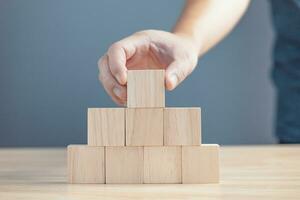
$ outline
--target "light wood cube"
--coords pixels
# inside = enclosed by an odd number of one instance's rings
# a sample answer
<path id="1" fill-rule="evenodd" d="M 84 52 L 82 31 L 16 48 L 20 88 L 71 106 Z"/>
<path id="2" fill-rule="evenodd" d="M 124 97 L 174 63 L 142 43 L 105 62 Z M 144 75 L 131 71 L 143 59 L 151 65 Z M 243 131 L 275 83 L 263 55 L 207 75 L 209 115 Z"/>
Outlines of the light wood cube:
<path id="1" fill-rule="evenodd" d="M 69 145 L 67 149 L 68 153 L 68 183 L 105 183 L 105 178 L 104 151 L 104 147 L 92 147 L 84 145 Z"/>
<path id="2" fill-rule="evenodd" d="M 144 183 L 182 183 L 181 174 L 181 147 L 177 147 L 173 146 L 171 147 L 164 146 L 160 147 L 144 147 Z"/>
<path id="3" fill-rule="evenodd" d="M 219 183 L 219 145 L 209 144 L 205 144 L 200 146 L 182 146 L 182 183 Z"/>
<path id="4" fill-rule="evenodd" d="M 126 111 L 126 146 L 152 146 L 150 145 L 157 146 L 155 145 L 162 146 L 163 144 L 163 108 L 127 108 Z"/>
<path id="5" fill-rule="evenodd" d="M 168 146 L 177 145 L 201 145 L 201 112 L 200 108 L 164 108 L 164 145 L 170 145 Z"/>
<path id="6" fill-rule="evenodd" d="M 125 144 L 125 108 L 88 108 L 88 146 L 124 146 Z"/>
<path id="7" fill-rule="evenodd" d="M 143 183 L 143 147 L 106 147 L 106 183 Z"/>
<path id="8" fill-rule="evenodd" d="M 165 107 L 165 85 L 164 78 L 165 74 L 164 70 L 128 70 L 127 95 L 127 107 L 131 108 L 154 107 Z"/>

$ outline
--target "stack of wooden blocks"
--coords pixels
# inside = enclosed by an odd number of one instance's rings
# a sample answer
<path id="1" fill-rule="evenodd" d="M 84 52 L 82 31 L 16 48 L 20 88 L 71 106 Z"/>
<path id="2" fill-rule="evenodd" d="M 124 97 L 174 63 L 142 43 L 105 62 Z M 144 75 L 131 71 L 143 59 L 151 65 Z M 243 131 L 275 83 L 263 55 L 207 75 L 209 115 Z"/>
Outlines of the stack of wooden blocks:
<path id="1" fill-rule="evenodd" d="M 217 183 L 219 180 L 219 146 L 212 144 L 201 144 L 201 113 L 200 108 L 165 108 L 165 103 L 164 70 L 128 70 L 127 95 L 127 108 L 88 108 L 88 145 L 68 145 L 68 179 L 70 183 L 185 183 Z"/>

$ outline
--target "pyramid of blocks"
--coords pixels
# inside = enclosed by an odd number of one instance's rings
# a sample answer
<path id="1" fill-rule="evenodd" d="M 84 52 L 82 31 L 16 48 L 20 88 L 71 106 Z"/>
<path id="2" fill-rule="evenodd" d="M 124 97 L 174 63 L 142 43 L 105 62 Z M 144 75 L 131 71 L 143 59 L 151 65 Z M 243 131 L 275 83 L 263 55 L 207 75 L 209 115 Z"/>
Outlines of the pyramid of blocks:
<path id="1" fill-rule="evenodd" d="M 215 144 L 201 144 L 201 112 L 200 108 L 169 108 L 165 107 L 164 70 L 128 70 L 127 93 L 127 108 L 89 108 L 87 118 L 88 145 L 68 145 L 68 179 L 69 183 L 119 183 L 132 183 L 136 184 L 149 183 L 217 183 L 219 180 L 219 146 Z"/>

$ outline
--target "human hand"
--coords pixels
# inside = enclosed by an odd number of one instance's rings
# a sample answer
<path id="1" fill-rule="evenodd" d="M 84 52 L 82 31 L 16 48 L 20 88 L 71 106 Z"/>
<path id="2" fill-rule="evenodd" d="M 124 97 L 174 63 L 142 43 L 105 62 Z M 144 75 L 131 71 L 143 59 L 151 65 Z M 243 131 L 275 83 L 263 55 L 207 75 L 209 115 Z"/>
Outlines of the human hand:
<path id="1" fill-rule="evenodd" d="M 123 105 L 126 103 L 127 95 L 127 90 L 126 86 L 127 80 L 127 69 L 166 69 L 165 78 L 165 85 L 168 90 L 172 90 L 186 78 L 194 69 L 197 63 L 199 50 L 196 44 L 192 39 L 185 36 L 163 31 L 153 30 L 147 30 L 145 31 L 138 32 L 111 45 L 105 55 L 100 58 L 98 62 L 99 74 L 99 79 L 106 91 L 118 105 Z"/>

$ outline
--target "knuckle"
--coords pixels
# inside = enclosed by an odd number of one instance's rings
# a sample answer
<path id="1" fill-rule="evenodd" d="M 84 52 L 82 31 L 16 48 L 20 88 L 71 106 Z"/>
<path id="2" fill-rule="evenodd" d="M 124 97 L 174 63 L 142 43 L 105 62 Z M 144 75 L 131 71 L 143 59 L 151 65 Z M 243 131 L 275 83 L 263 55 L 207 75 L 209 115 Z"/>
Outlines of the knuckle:
<path id="1" fill-rule="evenodd" d="M 134 33 L 134 35 L 141 38 L 145 38 L 146 40 L 151 41 L 152 36 L 156 33 L 155 32 L 154 30 L 145 30 L 141 31 Z"/>
<path id="2" fill-rule="evenodd" d="M 185 77 L 189 76 L 192 72 L 195 66 L 195 63 L 191 61 L 189 62 L 188 63 L 186 67 L 186 70 L 183 71 L 185 71 L 184 76 L 185 74 Z"/>
<path id="3" fill-rule="evenodd" d="M 195 55 L 191 55 L 190 59 L 188 60 L 190 60 L 190 64 L 193 69 L 197 64 L 198 62 L 198 57 L 196 53 Z"/>
<path id="4" fill-rule="evenodd" d="M 122 48 L 122 46 L 120 42 L 116 42 L 114 43 L 110 46 L 108 50 L 108 54 L 111 54 L 112 53 L 116 50 Z"/>
<path id="5" fill-rule="evenodd" d="M 111 81 L 108 77 L 101 74 L 100 73 L 99 79 L 102 84 L 107 86 L 111 85 Z"/>
<path id="6" fill-rule="evenodd" d="M 119 73 L 120 73 L 120 68 L 115 66 L 111 66 L 110 69 L 112 74 L 115 75 Z"/>
<path id="7" fill-rule="evenodd" d="M 178 74 L 178 78 L 180 82 L 181 81 L 185 78 L 186 74 L 185 70 L 181 70 L 183 69 L 179 70 L 177 74 Z"/>
<path id="8" fill-rule="evenodd" d="M 154 29 L 149 29 L 145 30 L 139 31 L 134 34 L 138 35 L 145 35 L 152 34 L 156 32 Z"/>
<path id="9" fill-rule="evenodd" d="M 144 30 L 136 32 L 135 31 L 134 35 L 143 35 L 147 34 L 147 30 Z"/>
<path id="10" fill-rule="evenodd" d="M 184 80 L 192 71 L 191 67 L 187 65 L 185 67 L 181 68 L 177 71 L 177 76 L 180 82 Z"/>
<path id="11" fill-rule="evenodd" d="M 187 59 L 185 59 L 183 67 L 178 70 L 178 74 L 180 78 L 180 80 L 182 80 L 186 78 L 186 77 L 190 75 L 196 66 L 197 64 L 197 59 L 189 58 Z"/>
<path id="12" fill-rule="evenodd" d="M 111 89 L 115 87 L 115 85 L 114 81 L 110 80 L 112 79 L 106 78 L 105 81 L 106 86 L 111 90 Z"/>

